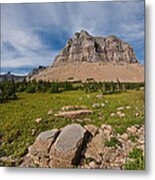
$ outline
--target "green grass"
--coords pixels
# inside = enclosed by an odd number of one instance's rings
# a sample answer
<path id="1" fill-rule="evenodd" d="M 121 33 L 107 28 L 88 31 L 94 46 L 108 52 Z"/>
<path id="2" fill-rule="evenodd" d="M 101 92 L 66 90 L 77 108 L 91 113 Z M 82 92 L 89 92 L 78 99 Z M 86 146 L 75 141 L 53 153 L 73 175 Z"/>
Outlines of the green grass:
<path id="1" fill-rule="evenodd" d="M 125 163 L 124 168 L 124 169 L 129 170 L 144 170 L 145 168 L 145 163 L 143 154 L 142 150 L 136 148 L 134 149 L 133 150 L 133 151 L 129 153 L 129 160 Z"/>
<path id="2" fill-rule="evenodd" d="M 105 144 L 106 146 L 111 147 L 115 147 L 118 146 L 116 145 L 121 146 L 121 144 L 115 137 L 111 137 L 110 141 L 106 141 Z"/>
<path id="3" fill-rule="evenodd" d="M 89 123 L 99 126 L 103 124 L 110 124 L 118 132 L 123 133 L 126 129 L 128 127 L 135 124 L 144 124 L 144 91 L 129 91 L 121 93 L 109 95 L 106 95 L 102 98 L 97 98 L 96 95 L 100 93 L 90 93 L 88 98 L 88 93 L 81 91 L 67 91 L 58 94 L 42 93 L 36 93 L 32 94 L 26 93 L 17 93 L 18 100 L 9 101 L 6 103 L 0 105 L 0 155 L 7 156 L 11 155 L 14 157 L 19 158 L 27 152 L 27 148 L 33 143 L 36 137 L 40 132 L 51 129 L 64 127 L 66 125 L 76 121 L 69 118 L 57 118 L 52 115 L 50 116 L 46 114 L 51 108 L 56 114 L 64 105 L 86 105 L 88 108 L 93 110 L 94 114 L 87 116 L 92 122 L 83 121 L 80 125 L 91 124 Z M 128 106 L 128 104 L 132 108 L 123 110 L 126 115 L 125 118 L 114 117 L 110 117 L 111 112 L 117 112 L 117 107 L 124 106 Z M 92 105 L 94 103 L 105 103 L 105 107 L 93 108 Z M 35 123 L 35 119 L 39 117 L 43 117 L 43 121 L 39 124 Z M 36 129 L 36 134 L 33 136 L 31 133 L 32 129 Z M 139 117 L 134 116 L 136 112 L 140 113 Z M 107 105 L 105 101 L 108 101 Z"/>

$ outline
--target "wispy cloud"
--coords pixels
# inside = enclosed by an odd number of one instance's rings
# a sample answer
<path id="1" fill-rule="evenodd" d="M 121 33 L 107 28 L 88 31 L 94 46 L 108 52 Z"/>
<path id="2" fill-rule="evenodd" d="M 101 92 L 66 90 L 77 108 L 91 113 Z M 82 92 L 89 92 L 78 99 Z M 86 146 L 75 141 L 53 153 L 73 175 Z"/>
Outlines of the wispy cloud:
<path id="1" fill-rule="evenodd" d="M 143 1 L 137 1 L 133 2 L 105 2 L 61 3 L 52 3 L 30 4 L 2 4 L 1 21 L 1 38 L 1 63 L 2 67 L 17 67 L 30 66 L 47 65 L 51 64 L 58 52 L 63 47 L 68 39 L 72 37 L 75 32 L 85 29 L 92 34 L 106 36 L 110 34 L 114 34 L 133 45 L 136 51 L 137 58 L 143 63 L 144 59 L 144 5 Z"/>

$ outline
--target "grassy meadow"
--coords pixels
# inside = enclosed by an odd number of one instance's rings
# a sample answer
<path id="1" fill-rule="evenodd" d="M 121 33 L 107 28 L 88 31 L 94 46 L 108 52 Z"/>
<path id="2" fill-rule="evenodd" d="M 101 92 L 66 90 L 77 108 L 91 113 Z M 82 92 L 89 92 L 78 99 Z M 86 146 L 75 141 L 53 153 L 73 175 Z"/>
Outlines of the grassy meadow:
<path id="1" fill-rule="evenodd" d="M 6 103 L 0 104 L 0 157 L 5 156 L 10 156 L 17 159 L 23 156 L 27 152 L 27 148 L 33 143 L 36 137 L 40 132 L 51 129 L 64 127 L 66 125 L 74 122 L 78 122 L 82 125 L 89 124 L 93 124 L 97 126 L 104 124 L 110 124 L 117 132 L 122 133 L 126 130 L 126 128 L 132 125 L 139 124 L 144 124 L 144 91 L 129 90 L 125 92 L 120 93 L 103 95 L 103 97 L 98 97 L 99 92 L 91 93 L 86 93 L 83 91 L 80 90 L 76 91 L 67 91 L 60 93 L 55 94 L 47 93 L 36 93 L 32 94 L 24 92 L 20 93 L 17 93 L 18 99 L 14 100 L 7 101 Z M 93 115 L 89 115 L 82 117 L 79 119 L 74 119 L 59 117 L 55 117 L 54 114 L 61 110 L 62 107 L 69 105 L 84 105 L 93 111 Z M 111 113 L 116 113 L 118 107 L 124 107 L 126 106 L 130 106 L 130 108 L 121 111 L 125 113 L 125 117 L 121 118 L 116 116 L 111 117 Z M 104 107 L 95 107 L 91 106 L 95 103 L 98 104 L 104 104 Z M 40 123 L 36 123 L 35 119 L 40 117 L 44 119 Z M 53 110 L 52 116 L 47 114 L 49 110 Z M 32 133 L 33 129 L 35 129 L 35 133 L 33 136 Z M 135 114 L 138 113 L 138 116 Z"/>

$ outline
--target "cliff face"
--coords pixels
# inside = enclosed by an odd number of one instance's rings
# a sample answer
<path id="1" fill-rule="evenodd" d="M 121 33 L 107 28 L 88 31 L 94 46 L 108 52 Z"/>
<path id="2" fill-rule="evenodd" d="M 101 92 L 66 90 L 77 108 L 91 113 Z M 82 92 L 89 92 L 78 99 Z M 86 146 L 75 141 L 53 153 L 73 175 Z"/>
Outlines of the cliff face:
<path id="1" fill-rule="evenodd" d="M 80 33 L 75 33 L 74 37 L 68 41 L 65 47 L 61 50 L 59 54 L 55 59 L 53 65 L 54 66 L 59 66 L 64 65 L 69 63 L 84 62 L 89 62 L 93 63 L 100 62 L 105 63 L 109 62 L 117 64 L 126 64 L 136 63 L 138 62 L 132 46 L 127 43 L 124 42 L 115 36 L 113 35 L 106 37 L 94 37 L 88 34 L 88 32 L 82 30 Z"/>
<path id="2" fill-rule="evenodd" d="M 115 36 L 101 37 L 94 37 L 90 35 L 85 31 L 81 31 L 80 33 L 75 33 L 74 37 L 68 41 L 65 47 L 61 50 L 59 54 L 55 59 L 52 65 L 41 71 L 37 74 L 35 74 L 29 79 L 31 80 L 36 79 L 34 80 L 53 81 L 61 81 L 61 82 L 70 80 L 75 81 L 80 81 L 85 82 L 88 78 L 92 78 L 96 81 L 100 82 L 107 81 L 117 81 L 118 79 L 122 82 L 144 82 L 144 66 L 139 64 L 133 49 L 132 46 L 124 42 Z"/>

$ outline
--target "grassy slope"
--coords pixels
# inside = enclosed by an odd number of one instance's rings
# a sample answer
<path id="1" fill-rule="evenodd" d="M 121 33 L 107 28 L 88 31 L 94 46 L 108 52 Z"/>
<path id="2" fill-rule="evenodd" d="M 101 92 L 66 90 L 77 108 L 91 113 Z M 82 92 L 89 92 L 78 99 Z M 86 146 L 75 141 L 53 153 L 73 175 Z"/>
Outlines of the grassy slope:
<path id="1" fill-rule="evenodd" d="M 19 157 L 23 155 L 26 151 L 27 147 L 32 144 L 37 135 L 42 131 L 50 129 L 63 127 L 67 124 L 74 122 L 70 119 L 62 118 L 56 118 L 52 116 L 47 115 L 47 112 L 51 109 L 55 112 L 59 111 L 63 105 L 85 105 L 94 111 L 93 115 L 87 117 L 91 119 L 91 123 L 99 126 L 104 123 L 112 125 L 117 131 L 121 133 L 129 126 L 135 124 L 140 124 L 144 123 L 144 91 L 130 91 L 120 94 L 106 95 L 102 98 L 96 98 L 96 93 L 89 94 L 90 97 L 85 93 L 81 91 L 70 91 L 59 94 L 55 94 L 41 93 L 30 94 L 22 93 L 18 94 L 19 99 L 14 101 L 9 102 L 4 104 L 0 104 L 0 135 L 3 135 L 1 144 L 0 149 L 0 155 L 4 153 L 8 156 L 8 155 L 12 155 L 15 157 Z M 132 107 L 128 110 L 124 110 L 126 117 L 122 118 L 115 117 L 111 118 L 110 115 L 111 112 L 117 112 L 117 107 L 124 106 L 129 105 Z M 105 99 L 109 101 L 105 107 L 95 108 L 91 107 L 93 103 L 105 103 Z M 39 117 L 43 117 L 43 121 L 39 124 L 35 123 L 35 119 Z M 31 136 L 32 129 L 36 129 L 36 133 L 35 136 Z M 81 122 L 81 125 L 90 124 L 90 122 L 85 121 Z M 140 117 L 135 117 L 136 112 L 140 113 Z"/>

